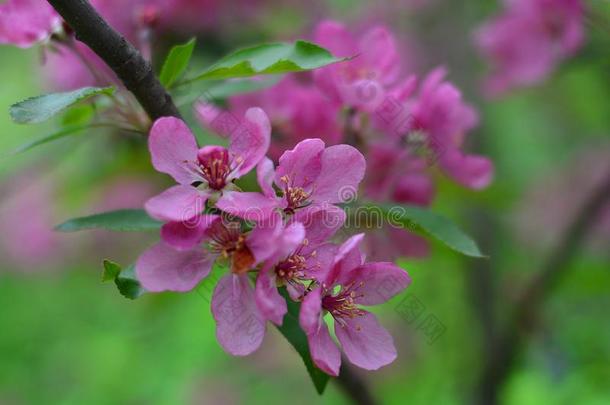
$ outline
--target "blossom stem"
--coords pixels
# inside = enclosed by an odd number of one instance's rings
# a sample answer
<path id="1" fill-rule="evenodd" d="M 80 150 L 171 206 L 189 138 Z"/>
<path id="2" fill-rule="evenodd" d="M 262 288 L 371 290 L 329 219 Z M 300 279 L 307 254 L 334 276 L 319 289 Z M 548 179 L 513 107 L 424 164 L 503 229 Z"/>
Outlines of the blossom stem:
<path id="1" fill-rule="evenodd" d="M 478 402 L 482 404 L 494 404 L 498 402 L 498 394 L 504 382 L 508 376 L 524 344 L 524 337 L 535 329 L 535 319 L 539 316 L 543 302 L 546 297 L 568 269 L 571 261 L 577 254 L 591 228 L 595 225 L 600 213 L 610 202 L 610 172 L 603 181 L 590 195 L 564 234 L 560 242 L 542 268 L 526 287 L 516 303 L 513 313 L 504 331 L 497 340 L 495 349 L 486 362 L 479 387 Z"/>
<path id="2" fill-rule="evenodd" d="M 74 31 L 77 39 L 89 46 L 114 72 L 128 90 L 132 92 L 152 120 L 166 116 L 171 116 L 180 118 L 180 114 L 171 97 L 156 77 L 149 61 L 146 61 L 138 50 L 108 24 L 86 0 L 46 0 L 58 12 Z"/>

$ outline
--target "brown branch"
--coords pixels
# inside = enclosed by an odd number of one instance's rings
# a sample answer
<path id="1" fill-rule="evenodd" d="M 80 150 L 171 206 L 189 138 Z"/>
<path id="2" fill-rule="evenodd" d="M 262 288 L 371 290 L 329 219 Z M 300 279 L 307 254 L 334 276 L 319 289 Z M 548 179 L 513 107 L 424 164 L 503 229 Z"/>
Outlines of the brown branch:
<path id="1" fill-rule="evenodd" d="M 133 94 L 152 120 L 165 116 L 171 116 L 180 117 L 180 113 L 167 92 L 156 77 L 150 63 L 144 59 L 138 50 L 108 24 L 86 0 L 47 0 L 74 31 L 77 39 L 89 46 L 115 73 L 129 91 Z"/>
<path id="2" fill-rule="evenodd" d="M 540 271 L 525 289 L 517 303 L 512 316 L 509 320 L 503 335 L 498 340 L 493 355 L 488 358 L 484 368 L 478 395 L 478 402 L 484 404 L 494 404 L 498 402 L 498 395 L 503 383 L 509 374 L 524 344 L 524 335 L 532 332 L 534 328 L 534 321 L 539 315 L 543 301 L 560 279 L 568 268 L 571 261 L 579 250 L 586 236 L 594 224 L 601 211 L 610 201 L 610 172 L 604 181 L 596 188 L 583 205 L 581 209 L 568 228 L 560 242 Z"/>

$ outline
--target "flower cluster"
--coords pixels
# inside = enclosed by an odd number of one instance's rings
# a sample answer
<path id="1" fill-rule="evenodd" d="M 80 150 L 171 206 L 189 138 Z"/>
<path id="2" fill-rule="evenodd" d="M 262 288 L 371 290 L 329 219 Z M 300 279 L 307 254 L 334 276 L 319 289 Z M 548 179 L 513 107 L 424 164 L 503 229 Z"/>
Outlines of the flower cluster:
<path id="1" fill-rule="evenodd" d="M 554 68 L 559 62 L 573 54 L 581 47 L 584 38 L 583 17 L 583 5 L 580 0 L 506 0 L 506 7 L 502 14 L 483 25 L 476 34 L 476 41 L 483 55 L 490 60 L 493 70 L 485 85 L 487 93 L 492 96 L 500 95 L 511 88 L 532 85 L 542 81 Z"/>
<path id="2" fill-rule="evenodd" d="M 338 205 L 346 200 L 341 192 L 344 188 L 357 189 L 365 174 L 365 157 L 354 147 L 347 145 L 326 146 L 322 139 L 306 139 L 282 154 L 277 167 L 266 155 L 270 142 L 271 124 L 261 108 L 250 108 L 237 119 L 237 125 L 227 133 L 228 147 L 210 146 L 199 148 L 193 135 L 181 119 L 161 118 L 154 123 L 149 136 L 149 146 L 154 169 L 172 176 L 177 184 L 144 204 L 148 214 L 163 222 L 160 242 L 142 254 L 136 263 L 136 274 L 145 289 L 152 292 L 191 290 L 210 273 L 215 262 L 224 263 L 229 270 L 216 284 L 211 303 L 212 311 L 217 324 L 217 338 L 224 349 L 234 355 L 249 355 L 261 345 L 268 321 L 280 326 L 287 311 L 286 299 L 302 302 L 300 323 L 308 338 L 312 359 L 319 368 L 332 375 L 338 375 L 340 363 L 339 350 L 331 338 L 323 318 L 326 313 L 334 320 L 336 336 L 347 358 L 356 365 L 369 370 L 376 369 L 394 361 L 396 353 L 391 336 L 363 306 L 377 305 L 388 300 L 408 286 L 411 280 L 405 271 L 392 263 L 366 262 L 359 248 L 363 234 L 353 236 L 340 246 L 331 241 L 344 222 L 347 214 Z M 261 192 L 243 192 L 234 181 L 255 168 Z"/>
<path id="3" fill-rule="evenodd" d="M 248 105 L 262 105 L 270 116 L 272 127 L 272 145 L 270 156 L 277 160 L 282 149 L 289 148 L 313 133 L 320 134 L 328 144 L 346 143 L 356 147 L 365 155 L 369 166 L 363 189 L 367 198 L 376 201 L 428 206 L 433 201 L 435 193 L 434 172 L 435 167 L 454 181 L 468 188 L 479 190 L 489 186 L 493 176 L 493 165 L 486 157 L 464 153 L 463 146 L 468 132 L 476 126 L 478 119 L 476 111 L 464 101 L 458 88 L 445 80 L 446 72 L 444 68 L 434 69 L 420 81 L 416 75 L 404 71 L 399 44 L 387 27 L 379 26 L 373 27 L 356 37 L 341 23 L 334 21 L 323 21 L 316 28 L 313 36 L 315 42 L 330 50 L 334 55 L 352 59 L 316 70 L 311 74 L 287 77 L 273 87 L 254 93 L 232 97 L 229 101 L 229 111 L 223 115 L 207 113 L 210 108 L 204 104 L 197 107 L 199 117 L 203 124 L 216 131 L 230 120 L 230 115 L 242 115 Z M 376 257 L 422 256 L 427 254 L 427 243 L 418 237 L 401 229 L 384 229 L 381 234 L 368 239 L 370 245 L 379 237 L 383 239 L 367 250 Z"/>

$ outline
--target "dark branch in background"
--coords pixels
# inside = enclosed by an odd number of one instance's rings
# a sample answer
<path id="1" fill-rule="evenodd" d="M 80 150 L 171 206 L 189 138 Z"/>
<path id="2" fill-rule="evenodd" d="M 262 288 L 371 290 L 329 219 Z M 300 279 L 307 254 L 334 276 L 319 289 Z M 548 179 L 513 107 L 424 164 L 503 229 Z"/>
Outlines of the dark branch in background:
<path id="1" fill-rule="evenodd" d="M 137 49 L 109 25 L 86 0 L 47 0 L 74 31 L 77 39 L 89 46 L 114 72 L 129 91 L 133 94 L 152 120 L 165 116 L 181 117 L 179 113 L 170 96 L 155 76 L 150 62 L 146 61 Z"/>
<path id="2" fill-rule="evenodd" d="M 339 376 L 335 380 L 336 382 L 346 395 L 346 396 L 350 398 L 354 404 L 363 405 L 375 405 L 376 403 L 371 394 L 365 382 L 352 368 L 347 359 L 343 357 Z"/>
<path id="3" fill-rule="evenodd" d="M 534 277 L 517 302 L 512 316 L 509 320 L 503 335 L 498 341 L 493 356 L 489 357 L 484 367 L 479 394 L 479 402 L 483 404 L 494 404 L 498 402 L 498 394 L 520 353 L 524 343 L 524 335 L 532 332 L 534 328 L 534 321 L 539 315 L 543 301 L 567 270 L 571 261 L 578 252 L 587 235 L 604 207 L 610 203 L 610 172 L 606 177 L 592 193 L 583 205 L 556 248 L 551 254 L 540 272 Z"/>

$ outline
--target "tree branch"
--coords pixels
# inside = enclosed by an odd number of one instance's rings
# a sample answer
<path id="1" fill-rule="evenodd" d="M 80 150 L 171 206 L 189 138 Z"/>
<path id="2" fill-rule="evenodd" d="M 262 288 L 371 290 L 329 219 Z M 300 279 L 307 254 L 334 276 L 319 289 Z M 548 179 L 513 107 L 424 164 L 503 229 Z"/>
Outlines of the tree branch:
<path id="1" fill-rule="evenodd" d="M 533 331 L 534 327 L 534 320 L 538 317 L 543 301 L 557 283 L 568 268 L 570 263 L 580 248 L 586 236 L 598 217 L 601 211 L 610 201 L 610 172 L 604 181 L 596 188 L 583 205 L 581 209 L 564 234 L 563 238 L 552 253 L 540 272 L 534 277 L 517 302 L 512 316 L 509 320 L 504 333 L 498 341 L 493 356 L 489 356 L 485 365 L 479 389 L 479 403 L 486 404 L 497 404 L 499 391 L 519 354 L 524 342 L 524 335 Z"/>
<path id="2" fill-rule="evenodd" d="M 114 72 L 129 91 L 133 94 L 152 120 L 165 116 L 174 116 L 179 118 L 180 114 L 173 102 L 171 97 L 155 76 L 150 62 L 146 61 L 135 47 L 109 25 L 86 0 L 47 0 L 51 5 L 58 12 L 74 31 L 77 39 L 89 46 Z"/>

